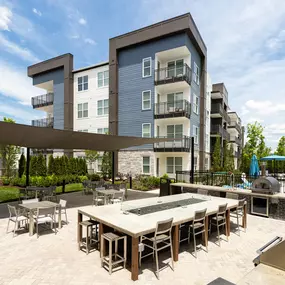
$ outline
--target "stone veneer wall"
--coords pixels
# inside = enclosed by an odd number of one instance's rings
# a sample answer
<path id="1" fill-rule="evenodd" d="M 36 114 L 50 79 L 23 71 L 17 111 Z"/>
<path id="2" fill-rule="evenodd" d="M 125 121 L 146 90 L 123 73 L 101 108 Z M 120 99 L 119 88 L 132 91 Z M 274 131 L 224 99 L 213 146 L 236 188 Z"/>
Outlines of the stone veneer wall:
<path id="1" fill-rule="evenodd" d="M 276 198 L 272 197 L 273 198 L 269 198 L 269 218 L 271 218 L 281 220 L 285 220 L 285 199 Z M 251 199 L 252 195 L 248 195 L 244 194 L 236 193 L 238 195 L 238 199 L 243 199 L 245 198 L 247 202 L 247 211 L 250 215 L 251 211 Z M 212 196 L 219 197 L 224 197 L 226 196 L 226 192 L 217 191 L 211 190 L 209 190 L 209 194 Z M 198 186 L 196 189 L 191 188 L 183 187 L 183 192 L 193 193 L 197 193 Z M 278 203 L 273 203 L 271 202 L 277 199 L 278 199 Z M 179 188 L 177 187 L 176 187 L 174 188 Z"/>
<path id="2" fill-rule="evenodd" d="M 146 151 L 138 150 L 140 151 L 133 150 L 135 151 L 119 151 L 118 156 L 118 172 L 120 173 L 127 174 L 131 172 L 133 177 L 134 176 L 140 174 L 142 174 L 143 166 L 143 156 L 149 156 L 150 158 L 150 175 L 154 176 L 155 174 L 155 156 L 153 151 Z"/>

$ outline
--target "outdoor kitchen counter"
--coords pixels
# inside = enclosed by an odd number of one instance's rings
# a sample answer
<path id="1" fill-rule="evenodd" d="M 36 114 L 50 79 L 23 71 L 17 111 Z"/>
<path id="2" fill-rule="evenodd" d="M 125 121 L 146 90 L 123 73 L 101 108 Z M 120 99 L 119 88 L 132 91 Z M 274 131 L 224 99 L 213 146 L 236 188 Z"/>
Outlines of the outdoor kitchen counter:
<path id="1" fill-rule="evenodd" d="M 284 193 L 266 194 L 259 193 L 255 193 L 248 189 L 234 188 L 234 189 L 215 186 L 205 185 L 196 184 L 184 183 L 173 183 L 172 182 L 171 187 L 180 187 L 196 190 L 199 188 L 200 189 L 204 189 L 210 191 L 216 191 L 230 193 L 234 193 L 244 195 L 248 195 L 258 197 L 277 198 L 281 199 L 285 199 L 285 195 Z"/>

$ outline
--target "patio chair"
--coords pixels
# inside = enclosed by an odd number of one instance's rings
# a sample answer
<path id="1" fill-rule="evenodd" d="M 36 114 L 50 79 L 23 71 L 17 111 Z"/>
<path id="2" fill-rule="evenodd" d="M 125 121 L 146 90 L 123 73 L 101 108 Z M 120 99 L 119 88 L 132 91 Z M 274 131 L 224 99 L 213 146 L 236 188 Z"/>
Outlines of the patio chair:
<path id="1" fill-rule="evenodd" d="M 83 187 L 82 194 L 83 196 L 83 194 L 87 194 L 91 191 L 92 191 L 91 185 L 91 181 L 90 180 L 86 180 L 82 182 Z"/>
<path id="2" fill-rule="evenodd" d="M 55 219 L 56 207 L 50 207 L 48 208 L 37 208 L 35 217 L 34 218 L 36 226 L 37 238 L 39 237 L 39 225 L 44 224 L 50 223 L 51 229 L 52 231 L 53 229 L 56 235 L 57 231 L 55 225 L 56 221 Z"/>
<path id="3" fill-rule="evenodd" d="M 14 206 L 12 206 L 8 204 L 7 207 L 8 205 L 9 216 L 8 223 L 6 231 L 6 233 L 8 233 L 10 221 L 13 222 L 14 222 L 13 237 L 15 236 L 15 232 L 18 230 L 19 226 L 21 223 L 25 223 L 25 227 L 26 226 L 28 221 L 27 217 L 23 215 L 23 211 L 22 211 Z"/>
<path id="4" fill-rule="evenodd" d="M 122 202 L 126 199 L 124 198 L 125 196 L 125 191 L 123 190 L 119 190 L 117 194 L 116 192 L 110 200 L 111 203 L 113 204 Z"/>
<path id="5" fill-rule="evenodd" d="M 97 192 L 97 190 L 105 190 L 105 188 L 103 187 L 97 187 L 97 189 L 96 187 L 94 191 L 93 189 L 93 207 L 94 205 L 97 206 L 100 204 L 103 204 L 104 206 L 106 199 L 107 198 L 103 195 Z"/>
<path id="6" fill-rule="evenodd" d="M 197 194 L 204 195 L 208 195 L 208 190 L 204 189 L 197 189 Z"/>
<path id="7" fill-rule="evenodd" d="M 24 187 L 23 189 L 19 189 L 19 202 L 23 199 L 28 199 L 29 198 L 27 194 L 27 191 Z"/>
<path id="8" fill-rule="evenodd" d="M 172 228 L 173 218 L 166 220 L 157 222 L 156 229 L 156 230 L 153 237 L 141 236 L 141 240 L 140 242 L 144 244 L 144 246 L 152 250 L 151 251 L 151 252 L 143 256 L 141 251 L 140 250 L 139 257 L 139 264 L 141 267 L 141 259 L 150 255 L 155 255 L 156 266 L 156 270 L 155 273 L 158 279 L 159 279 L 159 274 L 160 268 L 159 270 L 158 256 L 158 252 L 168 247 L 170 247 L 171 260 L 172 266 L 172 270 L 174 270 L 173 252 L 172 245 L 172 241 L 171 232 Z"/>
<path id="9" fill-rule="evenodd" d="M 240 229 L 239 218 L 243 218 L 244 214 L 244 205 L 246 201 L 245 197 L 244 199 L 238 201 L 238 205 L 234 210 L 230 212 L 230 216 L 235 218 L 237 219 L 237 223 L 238 233 L 240 237 Z M 246 227 L 245 230 L 246 232 Z"/>
<path id="10" fill-rule="evenodd" d="M 65 214 L 66 222 L 66 224 L 68 224 L 67 213 L 67 209 L 66 204 L 67 206 L 67 201 L 65 200 L 61 199 L 59 200 L 60 208 L 59 206 L 56 210 L 56 214 L 59 215 L 59 211 L 61 211 L 61 214 Z"/>
<path id="11" fill-rule="evenodd" d="M 213 225 L 215 225 L 217 229 L 219 245 L 220 247 L 220 227 L 224 226 L 226 232 L 227 240 L 228 241 L 227 229 L 226 224 L 226 218 L 227 202 L 226 204 L 220 205 L 218 208 L 218 210 L 215 216 L 210 219 L 210 232 L 211 234 L 212 226 Z"/>
<path id="12" fill-rule="evenodd" d="M 44 191 L 42 199 L 46 201 L 57 201 L 56 190 L 56 186 L 51 186 L 49 187 Z"/>
<path id="13" fill-rule="evenodd" d="M 194 245 L 195 254 L 195 258 L 197 258 L 196 240 L 196 236 L 200 234 L 204 233 L 209 230 L 207 229 L 206 228 L 206 215 L 207 209 L 202 209 L 204 210 L 196 211 L 195 210 L 194 219 L 190 225 L 189 226 L 188 243 L 190 243 L 190 238 L 191 234 L 193 235 Z M 206 244 L 206 252 L 208 252 L 208 247 Z"/>

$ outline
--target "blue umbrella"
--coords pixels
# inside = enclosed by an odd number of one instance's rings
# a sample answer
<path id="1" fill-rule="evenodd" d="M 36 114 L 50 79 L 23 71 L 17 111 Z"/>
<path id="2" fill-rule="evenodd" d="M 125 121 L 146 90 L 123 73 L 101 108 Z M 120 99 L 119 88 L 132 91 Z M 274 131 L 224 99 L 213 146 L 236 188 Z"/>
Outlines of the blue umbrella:
<path id="1" fill-rule="evenodd" d="M 254 154 L 251 159 L 250 169 L 249 174 L 251 176 L 259 176 L 259 166 L 257 158 L 255 154 Z"/>

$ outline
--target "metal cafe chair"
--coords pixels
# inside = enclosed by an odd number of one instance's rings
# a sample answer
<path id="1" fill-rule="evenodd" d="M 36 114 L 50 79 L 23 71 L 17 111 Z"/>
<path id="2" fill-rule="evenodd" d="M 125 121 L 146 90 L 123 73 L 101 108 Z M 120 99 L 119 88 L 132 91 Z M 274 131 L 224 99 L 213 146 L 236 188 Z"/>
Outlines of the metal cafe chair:
<path id="1" fill-rule="evenodd" d="M 245 197 L 244 199 L 238 201 L 238 205 L 234 210 L 230 212 L 230 216 L 235 218 L 237 219 L 237 223 L 238 233 L 240 237 L 240 227 L 239 218 L 241 218 L 241 220 L 244 216 L 244 205 L 246 201 Z M 246 227 L 245 230 L 246 232 Z"/>
<path id="2" fill-rule="evenodd" d="M 105 190 L 105 188 L 103 187 L 98 187 L 94 189 L 93 192 L 93 207 L 94 205 L 97 206 L 100 204 L 104 205 L 105 203 L 105 196 L 97 192 L 97 190 Z"/>
<path id="3" fill-rule="evenodd" d="M 195 257 L 197 258 L 196 240 L 196 236 L 200 234 L 204 233 L 209 230 L 207 229 L 206 228 L 206 215 L 207 209 L 202 209 L 204 210 L 196 211 L 195 210 L 194 218 L 192 222 L 189 226 L 188 243 L 190 243 L 190 239 L 191 233 L 193 236 L 194 243 Z M 208 247 L 206 244 L 206 250 L 208 253 Z"/>
<path id="4" fill-rule="evenodd" d="M 42 224 L 50 223 L 51 229 L 52 230 L 56 233 L 55 234 L 57 233 L 56 226 L 55 228 L 56 221 L 55 216 L 56 218 L 56 207 L 50 207 L 48 208 L 37 208 L 36 213 L 34 219 L 36 225 L 37 239 L 39 236 L 39 225 Z"/>
<path id="5" fill-rule="evenodd" d="M 220 247 L 220 227 L 224 227 L 226 232 L 227 240 L 228 240 L 227 230 L 226 223 L 226 218 L 227 202 L 226 204 L 220 205 L 218 208 L 218 210 L 215 216 L 210 219 L 210 232 L 211 234 L 212 226 L 214 224 L 217 229 L 219 245 Z"/>
<path id="6" fill-rule="evenodd" d="M 172 266 L 172 270 L 174 270 L 173 252 L 172 245 L 172 241 L 171 232 L 172 228 L 173 218 L 166 220 L 157 222 L 156 229 L 156 230 L 153 237 L 141 236 L 141 240 L 140 241 L 143 245 L 151 250 L 151 252 L 147 254 L 143 255 L 141 251 L 140 250 L 139 257 L 139 264 L 141 267 L 141 259 L 147 256 L 151 255 L 155 256 L 156 265 L 156 269 L 155 273 L 158 279 L 159 279 L 159 271 L 162 269 L 159 269 L 158 256 L 158 252 L 168 247 L 170 247 L 171 258 Z"/>
<path id="7" fill-rule="evenodd" d="M 18 209 L 14 206 L 12 206 L 8 204 L 7 207 L 8 205 L 9 216 L 8 223 L 6 231 L 6 233 L 8 233 L 10 221 L 14 223 L 13 236 L 13 237 L 15 236 L 15 232 L 18 230 L 20 222 L 21 223 L 25 223 L 25 227 L 27 225 L 28 219 L 23 213 L 20 209 Z"/>

